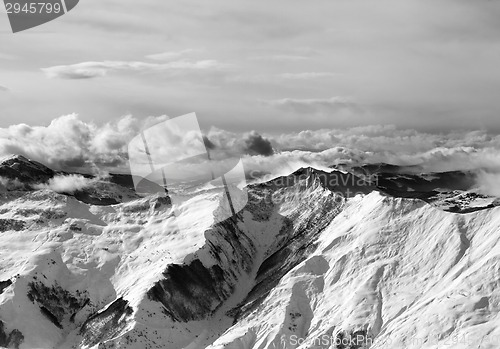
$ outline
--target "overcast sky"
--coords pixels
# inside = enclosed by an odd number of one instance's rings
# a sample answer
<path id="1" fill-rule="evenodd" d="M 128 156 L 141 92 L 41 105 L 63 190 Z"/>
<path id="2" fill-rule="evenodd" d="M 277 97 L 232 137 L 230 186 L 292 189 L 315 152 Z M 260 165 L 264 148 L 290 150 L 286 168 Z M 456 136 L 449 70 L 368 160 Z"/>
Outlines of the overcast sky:
<path id="1" fill-rule="evenodd" d="M 311 129 L 393 124 L 397 127 L 440 132 L 456 128 L 500 132 L 500 19 L 500 2 L 481 0 L 397 0 L 237 1 L 81 0 L 79 5 L 68 14 L 52 22 L 25 32 L 12 34 L 5 12 L 0 14 L 0 128 L 14 124 L 47 125 L 58 116 L 77 113 L 84 122 L 104 123 L 130 114 L 137 118 L 164 115 L 174 116 L 196 111 L 204 128 L 215 126 L 229 131 L 290 132 Z"/>

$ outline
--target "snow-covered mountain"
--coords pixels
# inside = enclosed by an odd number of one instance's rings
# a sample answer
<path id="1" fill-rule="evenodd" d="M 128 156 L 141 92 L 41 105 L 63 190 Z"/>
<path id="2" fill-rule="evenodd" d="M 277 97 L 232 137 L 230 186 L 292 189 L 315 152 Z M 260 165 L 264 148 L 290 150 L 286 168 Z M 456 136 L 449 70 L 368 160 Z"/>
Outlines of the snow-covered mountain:
<path id="1" fill-rule="evenodd" d="M 38 164 L 33 169 L 22 171 L 30 180 L 9 172 L 9 181 L 18 180 L 23 186 L 4 187 L 0 200 L 0 345 L 9 348 L 187 348 L 232 348 L 236 349 L 295 348 L 497 348 L 500 342 L 500 233 L 500 207 L 491 207 L 467 213 L 450 212 L 417 198 L 391 193 L 390 188 L 372 180 L 372 172 L 322 171 L 312 168 L 303 168 L 287 176 L 248 186 L 248 204 L 235 216 L 221 222 L 215 219 L 220 212 L 218 190 L 204 189 L 172 209 L 160 195 L 136 197 L 125 176 L 117 180 L 99 179 L 99 185 L 121 195 L 115 202 L 93 202 L 68 192 L 57 193 L 47 184 L 57 173 L 37 178 Z M 84 190 L 98 194 L 102 191 L 91 182 Z M 406 179 L 408 174 L 401 174 L 395 181 Z M 32 161 L 21 159 L 28 168 Z M 450 188 L 466 192 L 469 188 Z"/>
<path id="2" fill-rule="evenodd" d="M 16 155 L 5 158 L 0 161 L 0 176 L 5 179 L 17 180 L 19 184 L 32 184 L 46 181 L 53 177 L 56 173 L 56 172 L 42 164 L 32 160 L 30 160 L 23 156 L 19 155 Z"/>
<path id="3" fill-rule="evenodd" d="M 383 163 L 358 166 L 340 165 L 332 166 L 337 169 L 346 170 L 362 178 L 366 178 L 375 183 L 378 189 L 391 196 L 405 198 L 415 198 L 423 200 L 446 211 L 461 213 L 466 213 L 499 206 L 500 202 L 498 198 L 492 197 L 479 193 L 477 189 L 477 171 L 453 171 L 437 173 L 423 173 L 419 166 L 397 166 Z"/>

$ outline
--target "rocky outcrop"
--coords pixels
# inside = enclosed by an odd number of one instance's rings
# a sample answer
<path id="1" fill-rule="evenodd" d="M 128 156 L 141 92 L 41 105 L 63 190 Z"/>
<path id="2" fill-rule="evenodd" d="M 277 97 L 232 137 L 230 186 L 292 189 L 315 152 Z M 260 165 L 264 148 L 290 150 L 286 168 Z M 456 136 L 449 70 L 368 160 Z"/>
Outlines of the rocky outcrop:
<path id="1" fill-rule="evenodd" d="M 12 281 L 11 280 L 8 280 L 4 281 L 0 281 L 0 294 L 2 294 L 4 290 L 12 284 Z"/>
<path id="2" fill-rule="evenodd" d="M 0 347 L 4 347 L 10 349 L 19 349 L 20 345 L 22 344 L 24 340 L 24 336 L 23 335 L 19 330 L 15 329 L 9 332 L 5 330 L 5 325 L 3 321 L 0 321 Z"/>
<path id="3" fill-rule="evenodd" d="M 42 314 L 56 326 L 62 329 L 65 322 L 73 321 L 75 314 L 89 303 L 89 299 L 86 291 L 78 292 L 74 295 L 69 292 L 58 285 L 49 287 L 38 281 L 29 283 L 27 297 L 34 303 L 38 305 Z"/>
<path id="4" fill-rule="evenodd" d="M 118 298 L 105 309 L 89 317 L 80 329 L 80 333 L 83 338 L 82 345 L 89 347 L 109 339 L 112 338 L 124 328 L 129 320 L 129 316 L 133 313 L 133 309 L 129 306 L 127 301 L 122 298 Z"/>
<path id="5" fill-rule="evenodd" d="M 42 164 L 27 158 L 21 155 L 16 155 L 2 161 L 0 164 L 0 176 L 7 179 L 19 181 L 22 185 L 27 185 L 44 182 L 48 180 L 54 176 L 55 171 Z"/>
<path id="6" fill-rule="evenodd" d="M 253 242 L 237 227 L 241 217 L 234 217 L 217 224 L 210 230 L 206 232 L 207 244 L 204 249 L 217 263 L 207 268 L 199 258 L 183 265 L 169 265 L 163 274 L 163 279 L 157 282 L 147 293 L 148 298 L 161 304 L 164 312 L 174 320 L 184 322 L 203 319 L 211 314 L 231 295 L 238 279 L 251 271 L 255 249 Z"/>
<path id="7" fill-rule="evenodd" d="M 373 338 L 370 337 L 365 330 L 360 330 L 356 331 L 339 331 L 336 335 L 332 337 L 333 348 L 338 349 L 356 349 L 369 348 L 373 343 Z"/>
<path id="8" fill-rule="evenodd" d="M 22 230 L 25 226 L 25 222 L 20 220 L 12 219 L 0 219 L 0 232 L 3 232 L 11 230 L 18 231 Z"/>

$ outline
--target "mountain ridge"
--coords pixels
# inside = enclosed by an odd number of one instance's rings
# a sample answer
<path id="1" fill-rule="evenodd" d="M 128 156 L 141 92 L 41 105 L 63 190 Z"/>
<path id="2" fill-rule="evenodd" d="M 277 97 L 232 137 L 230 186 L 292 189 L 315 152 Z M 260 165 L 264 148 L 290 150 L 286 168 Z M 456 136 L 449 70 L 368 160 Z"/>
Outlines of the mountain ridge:
<path id="1" fill-rule="evenodd" d="M 482 336 L 499 331 L 495 315 L 499 307 L 498 274 L 494 271 L 500 257 L 496 251 L 499 246 L 500 207 L 464 214 L 445 212 L 419 199 L 394 197 L 385 193 L 364 178 L 340 171 L 327 172 L 312 168 L 302 168 L 289 175 L 248 186 L 248 204 L 237 215 L 221 222 L 215 220 L 220 198 L 208 190 L 180 204 L 174 212 L 166 205 L 158 205 L 159 196 L 150 196 L 112 205 L 94 205 L 45 189 L 21 193 L 14 192 L 0 203 L 0 218 L 5 224 L 0 236 L 3 251 L 0 255 L 0 277 L 3 289 L 0 295 L 0 345 L 15 348 L 234 348 L 241 349 L 306 347 L 301 345 L 322 337 L 335 348 L 350 348 L 337 341 L 359 337 L 363 340 L 351 347 L 399 348 L 410 340 L 425 339 L 431 348 L 437 348 L 454 335 Z M 424 324 L 416 314 L 425 310 L 429 315 L 429 328 L 437 328 L 440 340 L 418 331 Z M 450 318 L 441 319 L 431 310 L 443 303 Z M 474 290 L 478 296 L 460 297 L 466 290 Z M 462 312 L 452 311 L 455 303 L 460 305 Z M 414 288 L 413 280 L 419 280 L 421 288 Z M 488 324 L 475 329 L 473 323 Z M 357 191 L 345 196 L 347 188 Z M 432 268 L 426 261 L 437 261 Z"/>
<path id="2" fill-rule="evenodd" d="M 295 179 L 310 176 L 313 180 L 317 180 L 322 186 L 334 191 L 343 196 L 350 197 L 360 193 L 365 194 L 377 190 L 396 197 L 406 197 L 420 199 L 450 212 L 467 213 L 490 208 L 500 205 L 500 200 L 479 193 L 475 191 L 476 175 L 473 171 L 450 171 L 444 172 L 422 173 L 420 166 L 400 166 L 383 163 L 357 166 L 342 164 L 331 166 L 331 172 L 318 169 L 310 166 L 301 168 L 286 176 L 281 176 L 268 180 L 266 186 L 277 185 L 281 186 L 293 184 Z M 20 155 L 14 155 L 3 159 L 0 163 L 0 176 L 16 182 L 13 190 L 33 190 L 38 186 L 45 185 L 56 176 L 81 176 L 94 182 L 87 186 L 70 192 L 60 192 L 72 196 L 83 202 L 96 205 L 112 205 L 138 198 L 135 192 L 133 176 L 129 174 L 108 174 L 104 177 L 85 174 L 55 171 L 44 165 Z M 145 179 L 142 184 L 148 193 L 163 191 L 162 187 Z M 121 196 L 120 191 L 127 194 Z"/>

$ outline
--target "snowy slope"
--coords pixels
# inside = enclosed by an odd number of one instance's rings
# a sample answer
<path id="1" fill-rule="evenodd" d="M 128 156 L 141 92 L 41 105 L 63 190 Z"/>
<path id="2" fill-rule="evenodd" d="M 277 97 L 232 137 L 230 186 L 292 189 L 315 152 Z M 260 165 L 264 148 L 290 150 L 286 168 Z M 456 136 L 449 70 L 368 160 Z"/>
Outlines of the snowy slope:
<path id="1" fill-rule="evenodd" d="M 318 238 L 318 246 L 307 259 L 298 265 L 285 276 L 258 308 L 219 338 L 210 348 L 329 348 L 341 348 L 342 338 L 352 338 L 344 343 L 370 343 L 372 348 L 498 348 L 500 335 L 500 319 L 498 315 L 500 303 L 500 208 L 464 215 L 446 213 L 416 200 L 390 198 L 375 192 L 366 196 L 359 196 L 348 202 L 343 212 L 334 219 Z"/>
<path id="2" fill-rule="evenodd" d="M 93 313 L 101 309 L 121 296 L 125 296 L 133 307 L 148 287 L 159 278 L 166 265 L 181 262 L 186 255 L 199 249 L 205 243 L 203 233 L 212 221 L 210 214 L 201 215 L 195 223 L 189 217 L 209 208 L 203 207 L 193 201 L 179 208 L 180 213 L 174 224 L 171 212 L 158 204 L 158 198 L 148 198 L 117 206 L 102 207 L 86 205 L 73 198 L 45 190 L 26 194 L 0 206 L 3 221 L 23 222 L 22 230 L 6 229 L 0 234 L 0 243 L 2 247 L 0 280 L 12 280 L 13 284 L 5 289 L 0 296 L 0 316 L 10 329 L 18 329 L 24 336 L 23 348 L 46 348 L 57 347 L 71 331 L 76 330 Z M 182 236 L 177 233 L 180 226 L 183 232 Z M 66 299 L 77 298 L 72 303 Z M 45 307 L 49 312 L 39 310 Z"/>
<path id="3" fill-rule="evenodd" d="M 394 198 L 349 173 L 336 171 L 330 173 L 308 168 L 271 181 L 249 186 L 249 204 L 236 216 L 219 223 L 214 218 L 220 211 L 218 191 L 205 188 L 172 209 L 162 197 L 129 198 L 127 202 L 110 205 L 92 205 L 47 189 L 32 191 L 5 191 L 0 198 L 0 346 L 15 348 L 279 348 L 358 348 L 360 343 L 337 345 L 339 339 L 359 338 L 377 348 L 427 347 L 496 348 L 498 333 L 499 234 L 500 210 L 496 208 L 465 214 L 445 212 L 416 199 Z"/>

